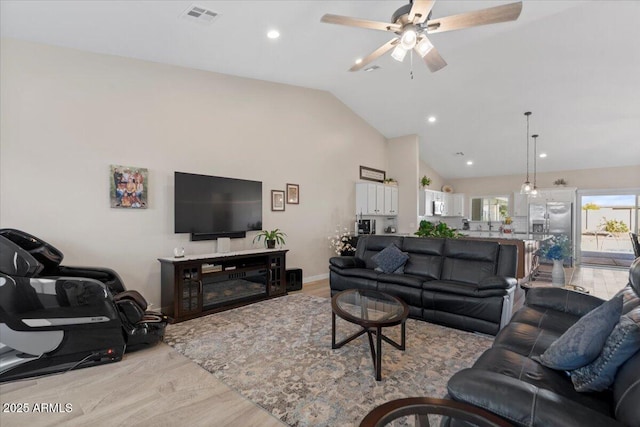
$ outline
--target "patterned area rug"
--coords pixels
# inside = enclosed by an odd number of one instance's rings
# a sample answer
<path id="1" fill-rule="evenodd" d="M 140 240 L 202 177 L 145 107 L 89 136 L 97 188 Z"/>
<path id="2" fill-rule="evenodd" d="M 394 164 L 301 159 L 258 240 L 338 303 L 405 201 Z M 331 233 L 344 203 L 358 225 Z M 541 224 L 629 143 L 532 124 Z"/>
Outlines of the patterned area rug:
<path id="1" fill-rule="evenodd" d="M 293 426 L 355 426 L 373 408 L 391 399 L 414 396 L 443 397 L 446 393 L 446 381 L 456 372 L 471 365 L 479 355 L 491 345 L 492 338 L 411 319 L 407 320 L 407 349 L 402 352 L 383 342 L 382 382 L 375 381 L 369 346 L 366 334 L 337 350 L 331 350 L 331 304 L 329 299 L 300 294 L 294 294 L 168 326 L 164 341 L 198 364 L 244 396 L 267 410 L 287 424 Z M 337 318 L 337 340 L 358 331 L 359 327 Z M 399 342 L 400 330 L 399 326 L 382 330 L 391 338 Z"/>

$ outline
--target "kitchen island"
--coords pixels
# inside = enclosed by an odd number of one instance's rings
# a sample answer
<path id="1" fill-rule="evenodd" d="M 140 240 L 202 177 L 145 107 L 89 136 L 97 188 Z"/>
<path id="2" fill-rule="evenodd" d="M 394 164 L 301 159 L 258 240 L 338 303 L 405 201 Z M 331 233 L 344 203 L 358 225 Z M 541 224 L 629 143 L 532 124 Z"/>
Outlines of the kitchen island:
<path id="1" fill-rule="evenodd" d="M 541 242 L 551 237 L 551 235 L 539 233 L 528 233 L 524 232 L 512 233 L 505 233 L 489 231 L 464 230 L 460 232 L 462 233 L 465 239 L 469 239 L 495 241 L 501 244 L 509 244 L 517 246 L 518 258 L 518 264 L 516 277 L 521 284 L 529 281 L 532 275 L 537 271 L 539 264 L 538 258 L 534 253 L 539 249 Z"/>

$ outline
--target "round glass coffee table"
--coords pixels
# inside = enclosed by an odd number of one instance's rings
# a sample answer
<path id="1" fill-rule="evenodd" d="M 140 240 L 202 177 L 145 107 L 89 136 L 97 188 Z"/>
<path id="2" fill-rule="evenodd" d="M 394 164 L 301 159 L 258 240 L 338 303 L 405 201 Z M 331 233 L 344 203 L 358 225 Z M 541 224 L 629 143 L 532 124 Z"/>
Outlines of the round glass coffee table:
<path id="1" fill-rule="evenodd" d="M 405 324 L 409 311 L 407 304 L 398 298 L 382 292 L 371 290 L 349 289 L 332 296 L 332 349 L 340 348 L 367 332 L 377 382 L 381 380 L 381 360 L 382 340 L 401 350 L 405 350 L 405 339 L 406 333 Z M 336 316 L 362 327 L 360 331 L 336 343 Z M 382 328 L 401 325 L 401 337 L 400 344 L 382 334 Z M 373 335 L 376 335 L 376 344 L 374 348 Z"/>

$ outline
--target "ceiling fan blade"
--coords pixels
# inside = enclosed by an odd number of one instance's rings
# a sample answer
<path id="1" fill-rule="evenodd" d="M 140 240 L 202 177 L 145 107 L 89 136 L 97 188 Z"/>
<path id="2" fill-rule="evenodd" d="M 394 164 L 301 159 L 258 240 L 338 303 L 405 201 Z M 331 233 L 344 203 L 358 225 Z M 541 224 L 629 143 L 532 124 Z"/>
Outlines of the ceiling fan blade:
<path id="1" fill-rule="evenodd" d="M 377 49 L 365 58 L 358 64 L 356 64 L 349 69 L 349 71 L 357 71 L 359 70 L 384 54 L 393 48 L 399 43 L 399 38 L 394 38 Z"/>
<path id="2" fill-rule="evenodd" d="M 326 14 L 321 18 L 321 22 L 329 23 L 370 29 L 395 32 L 400 31 L 403 27 L 397 24 L 373 21 L 330 14 Z"/>
<path id="3" fill-rule="evenodd" d="M 447 65 L 446 61 L 444 60 L 435 47 L 433 47 L 423 58 L 425 63 L 431 72 L 435 72 L 443 68 Z"/>
<path id="4" fill-rule="evenodd" d="M 428 34 L 432 34 L 490 24 L 516 20 L 520 15 L 522 8 L 522 2 L 517 2 L 490 8 L 437 19 L 429 20 L 426 26 Z"/>
<path id="5" fill-rule="evenodd" d="M 435 1 L 436 0 L 413 0 L 413 4 L 408 17 L 409 21 L 415 24 L 422 23 L 426 21 Z"/>

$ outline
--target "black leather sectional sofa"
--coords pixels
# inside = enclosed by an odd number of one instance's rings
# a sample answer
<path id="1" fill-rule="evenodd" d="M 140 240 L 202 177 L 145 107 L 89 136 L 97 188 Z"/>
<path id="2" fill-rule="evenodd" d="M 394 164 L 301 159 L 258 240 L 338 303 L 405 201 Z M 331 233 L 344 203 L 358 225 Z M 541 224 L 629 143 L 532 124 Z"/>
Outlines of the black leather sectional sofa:
<path id="1" fill-rule="evenodd" d="M 496 414 L 517 426 L 538 427 L 588 427 L 619 426 L 640 427 L 640 349 L 640 299 L 640 257 L 630 268 L 629 285 L 620 292 L 623 297 L 622 317 L 617 328 L 624 322 L 626 344 L 618 338 L 622 335 L 612 332 L 596 360 L 586 367 L 586 373 L 601 375 L 604 370 L 613 374 L 613 385 L 602 391 L 577 392 L 569 372 L 547 368 L 535 360 L 568 329 L 590 311 L 604 303 L 600 298 L 559 288 L 533 288 L 527 293 L 525 306 L 514 314 L 512 321 L 496 336 L 493 346 L 482 355 L 471 368 L 456 373 L 448 382 L 449 396 L 457 401 L 471 404 Z M 451 421 L 450 426 L 468 425 L 460 422 Z M 626 345 L 628 355 L 620 354 Z"/>
<path id="2" fill-rule="evenodd" d="M 494 335 L 509 322 L 514 309 L 522 305 L 524 292 L 520 289 L 515 278 L 517 265 L 517 247 L 510 245 L 501 245 L 495 242 L 472 240 L 371 235 L 359 238 L 355 255 L 330 258 L 330 284 L 332 295 L 346 289 L 374 289 L 399 297 L 409 305 L 410 317 L 457 328 Z M 376 264 L 372 257 L 390 245 L 394 245 L 409 256 L 402 274 L 380 272 L 375 270 Z"/>

